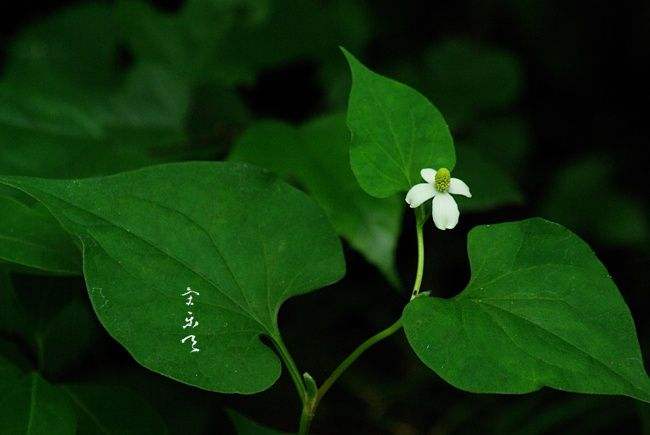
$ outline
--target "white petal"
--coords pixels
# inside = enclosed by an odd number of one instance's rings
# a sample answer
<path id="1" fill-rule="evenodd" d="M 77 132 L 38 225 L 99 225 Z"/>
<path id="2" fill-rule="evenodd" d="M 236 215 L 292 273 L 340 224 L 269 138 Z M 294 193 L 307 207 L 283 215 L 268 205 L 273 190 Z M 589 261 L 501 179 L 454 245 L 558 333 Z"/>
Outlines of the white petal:
<path id="1" fill-rule="evenodd" d="M 469 188 L 466 183 L 461 180 L 457 178 L 451 178 L 450 180 L 449 193 L 466 196 L 471 198 L 471 194 Z"/>
<path id="2" fill-rule="evenodd" d="M 412 187 L 407 194 L 405 200 L 409 204 L 411 208 L 415 208 L 434 196 L 436 193 L 435 188 L 431 184 L 425 183 L 421 183 Z"/>
<path id="3" fill-rule="evenodd" d="M 449 193 L 438 193 L 434 198 L 432 202 L 432 216 L 436 227 L 441 230 L 452 229 L 457 225 L 459 218 L 459 210 L 455 200 Z"/>
<path id="4" fill-rule="evenodd" d="M 421 177 L 427 182 L 433 184 L 435 181 L 436 170 L 429 168 L 425 168 L 420 171 Z"/>

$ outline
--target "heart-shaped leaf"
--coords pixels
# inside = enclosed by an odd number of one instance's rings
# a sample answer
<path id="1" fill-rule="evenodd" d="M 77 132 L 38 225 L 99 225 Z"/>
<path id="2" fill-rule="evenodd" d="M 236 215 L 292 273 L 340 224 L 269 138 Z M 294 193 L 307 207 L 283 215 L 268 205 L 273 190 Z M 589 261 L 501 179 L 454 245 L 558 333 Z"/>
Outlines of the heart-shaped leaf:
<path id="1" fill-rule="evenodd" d="M 350 152 L 350 162 L 353 171 L 363 189 L 373 196 L 383 198 L 408 189 L 420 181 L 420 170 L 424 168 L 437 168 L 444 167 L 452 170 L 456 161 L 453 142 L 448 126 L 439 111 L 421 94 L 405 85 L 372 72 L 347 51 L 343 50 L 352 71 L 352 87 L 349 100 L 347 121 L 352 134 L 352 140 Z"/>
<path id="2" fill-rule="evenodd" d="M 404 310 L 403 321 L 408 341 L 422 361 L 453 386 L 473 392 L 508 393 L 527 393 L 545 386 L 572 392 L 626 395 L 650 402 L 650 380 L 645 372 L 632 317 L 624 301 L 604 267 L 584 242 L 562 226 L 540 219 L 530 219 L 525 221 L 477 227 L 470 232 L 468 243 L 472 277 L 466 289 L 456 297 L 447 300 L 421 296 L 410 302 Z"/>
<path id="3" fill-rule="evenodd" d="M 350 170 L 348 152 L 349 133 L 345 125 L 344 115 L 338 114 L 317 119 L 296 129 L 285 123 L 265 121 L 252 126 L 237 142 L 230 155 L 231 160 L 245 161 L 271 170 L 290 180 L 294 180 L 309 193 L 327 214 L 338 233 L 348 241 L 352 247 L 362 253 L 367 259 L 378 267 L 394 285 L 399 285 L 394 263 L 395 249 L 400 230 L 403 207 L 402 199 L 397 197 L 376 200 L 361 189 Z"/>
<path id="4" fill-rule="evenodd" d="M 79 237 L 83 245 L 84 273 L 94 308 L 104 326 L 144 366 L 178 380 L 213 391 L 251 393 L 261 391 L 274 383 L 280 372 L 278 357 L 258 339 L 264 334 L 276 343 L 282 342 L 276 319 L 280 306 L 286 299 L 332 283 L 344 274 L 345 266 L 339 241 L 326 217 L 308 197 L 268 173 L 247 165 L 231 163 L 188 163 L 158 166 L 104 178 L 66 181 L 4 177 L 0 180 L 28 193 L 44 203 L 67 230 Z"/>

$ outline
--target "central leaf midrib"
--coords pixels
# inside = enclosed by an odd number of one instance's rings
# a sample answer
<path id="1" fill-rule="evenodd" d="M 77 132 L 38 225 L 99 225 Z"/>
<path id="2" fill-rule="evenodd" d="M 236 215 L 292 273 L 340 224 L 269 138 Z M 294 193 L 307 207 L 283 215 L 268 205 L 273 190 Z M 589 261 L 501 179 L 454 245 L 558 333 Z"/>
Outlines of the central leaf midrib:
<path id="1" fill-rule="evenodd" d="M 387 151 L 380 147 L 385 154 L 389 155 L 398 166 L 398 167 L 402 173 L 406 178 L 408 184 L 411 185 L 410 175 L 408 171 L 411 170 L 406 165 L 400 143 L 397 137 L 393 126 L 392 121 L 385 108 L 383 104 L 382 100 L 378 99 L 375 93 L 372 85 L 368 86 L 369 93 L 375 101 L 380 109 L 380 112 L 386 120 L 390 130 L 394 145 L 397 150 L 400 157 L 401 163 L 401 168 L 399 164 Z M 376 141 L 377 145 L 380 144 Z"/>
<path id="2" fill-rule="evenodd" d="M 246 311 L 249 315 L 255 319 L 258 323 L 263 324 L 252 312 L 251 304 L 246 295 L 246 293 L 243 287 L 239 282 L 228 262 L 210 232 L 188 215 L 180 211 L 152 200 L 133 195 L 128 195 L 140 201 L 147 202 L 170 212 L 175 213 L 186 219 L 193 224 L 207 236 L 223 263 L 235 284 L 239 289 L 241 295 L 251 311 Z M 215 286 L 215 284 L 200 275 L 203 279 Z M 190 270 L 189 266 L 185 266 Z M 220 292 L 224 293 L 221 289 Z"/>
<path id="3" fill-rule="evenodd" d="M 74 204 L 64 198 L 39 189 L 37 190 L 46 195 L 51 196 L 69 206 L 75 208 L 91 215 L 97 219 L 107 223 L 127 234 L 132 236 L 150 246 L 176 262 L 211 285 L 223 296 L 228 299 L 262 327 L 263 332 L 273 336 L 272 331 L 265 325 L 252 313 L 246 309 L 210 279 L 192 268 L 183 261 L 170 254 L 144 237 L 134 232 L 129 231 L 125 228 L 106 218 L 92 211 L 78 205 Z M 79 226 L 86 227 L 86 225 L 75 222 Z"/>

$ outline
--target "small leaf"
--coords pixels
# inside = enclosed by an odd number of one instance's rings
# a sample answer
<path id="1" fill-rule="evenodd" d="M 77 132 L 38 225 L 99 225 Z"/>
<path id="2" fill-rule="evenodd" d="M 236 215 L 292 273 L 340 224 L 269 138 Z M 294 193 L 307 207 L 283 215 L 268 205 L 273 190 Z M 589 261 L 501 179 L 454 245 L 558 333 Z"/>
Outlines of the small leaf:
<path id="1" fill-rule="evenodd" d="M 96 312 L 106 329 L 144 366 L 180 381 L 214 391 L 250 393 L 261 391 L 274 383 L 280 372 L 280 361 L 258 338 L 264 334 L 277 343 L 281 340 L 276 317 L 281 305 L 287 298 L 308 292 L 337 281 L 345 272 L 340 243 L 327 219 L 309 198 L 269 174 L 251 166 L 231 163 L 188 163 L 158 166 L 104 178 L 66 181 L 0 176 L 0 181 L 24 190 L 44 203 L 67 230 L 76 235 L 82 242 L 86 283 Z M 191 301 L 185 294 L 188 287 L 197 293 Z M 189 316 L 198 321 L 199 325 L 186 326 Z M 188 336 L 194 336 L 198 343 L 194 346 Z"/>
<path id="2" fill-rule="evenodd" d="M 420 169 L 445 167 L 452 171 L 456 161 L 453 143 L 448 127 L 439 111 L 421 94 L 407 86 L 370 71 L 348 52 L 343 50 L 351 69 L 353 82 L 349 101 L 347 122 L 352 134 L 352 140 L 350 152 L 350 162 L 353 171 L 363 189 L 373 196 L 382 198 L 407 190 L 415 184 L 421 182 Z"/>
<path id="3" fill-rule="evenodd" d="M 5 358 L 0 355 L 0 434 L 76 434 L 75 428 L 76 424 L 74 410 L 69 400 L 60 393 L 59 389 L 46 381 L 37 373 L 24 373 Z"/>
<path id="4" fill-rule="evenodd" d="M 409 342 L 422 361 L 453 386 L 472 392 L 499 393 L 527 393 L 547 386 L 566 391 L 599 394 L 621 394 L 650 402 L 650 380 L 645 372 L 633 321 L 628 308 L 606 270 L 586 244 L 565 228 L 541 219 L 531 219 L 524 221 L 477 227 L 470 232 L 468 243 L 472 277 L 466 289 L 456 297 L 447 300 L 429 297 L 418 297 L 408 304 L 403 313 L 404 328 Z"/>
<path id="5" fill-rule="evenodd" d="M 324 210 L 338 233 L 371 262 L 379 268 L 393 285 L 398 286 L 399 282 L 395 268 L 395 249 L 400 230 L 403 207 L 402 199 L 397 197 L 382 199 L 372 198 L 360 188 L 350 169 L 348 158 L 349 136 L 343 115 L 336 114 L 317 119 L 297 128 L 278 122 L 261 122 L 254 125 L 238 140 L 229 156 L 231 160 L 244 161 L 270 169 L 290 181 L 295 180 Z"/>
<path id="6" fill-rule="evenodd" d="M 226 412 L 235 427 L 237 435 L 288 435 L 288 433 L 268 428 L 258 424 L 242 414 L 232 409 L 227 409 Z"/>

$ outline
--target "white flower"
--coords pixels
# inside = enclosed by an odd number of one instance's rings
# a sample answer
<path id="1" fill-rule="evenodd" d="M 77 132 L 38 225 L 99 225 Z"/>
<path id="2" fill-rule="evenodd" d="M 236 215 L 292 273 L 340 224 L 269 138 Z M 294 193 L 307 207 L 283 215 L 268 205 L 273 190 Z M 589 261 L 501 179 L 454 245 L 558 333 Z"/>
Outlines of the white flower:
<path id="1" fill-rule="evenodd" d="M 405 199 L 411 208 L 416 208 L 429 199 L 433 198 L 432 205 L 432 217 L 436 227 L 441 230 L 452 229 L 457 225 L 459 218 L 459 210 L 455 200 L 450 194 L 463 195 L 467 197 L 471 197 L 470 191 L 467 185 L 462 180 L 455 178 L 451 178 L 449 170 L 445 168 L 441 168 L 437 171 L 429 168 L 421 169 L 421 176 L 427 182 L 418 184 L 412 187 L 407 194 Z"/>

